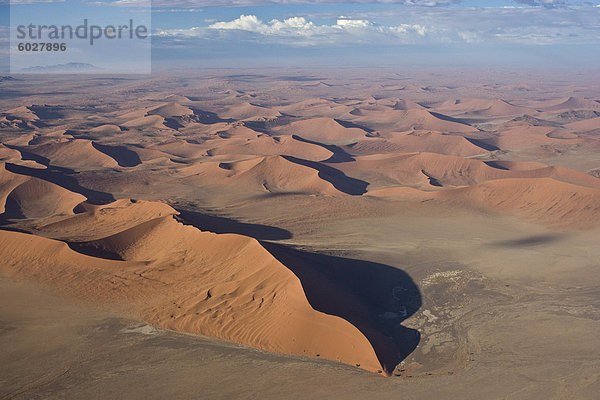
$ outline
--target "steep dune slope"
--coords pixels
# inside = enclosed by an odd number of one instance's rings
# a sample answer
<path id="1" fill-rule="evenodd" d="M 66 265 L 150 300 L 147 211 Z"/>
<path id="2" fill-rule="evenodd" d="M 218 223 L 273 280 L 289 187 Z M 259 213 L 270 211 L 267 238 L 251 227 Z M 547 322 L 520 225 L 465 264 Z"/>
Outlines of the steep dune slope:
<path id="1" fill-rule="evenodd" d="M 204 232 L 177 222 L 171 217 L 160 217 L 88 244 L 119 254 L 125 261 L 114 261 L 85 256 L 69 249 L 65 244 L 48 239 L 14 232 L 0 231 L 0 265 L 8 272 L 36 279 L 87 300 L 113 303 L 152 323 L 165 328 L 214 336 L 271 351 L 325 358 L 351 364 L 372 371 L 391 371 L 392 366 L 382 366 L 378 356 L 383 358 L 381 343 L 388 345 L 385 351 L 395 353 L 394 343 L 379 336 L 380 354 L 376 354 L 369 340 L 355 327 L 343 319 L 315 311 L 308 302 L 299 279 L 253 239 L 233 234 L 220 235 Z"/>
<path id="2" fill-rule="evenodd" d="M 98 168 L 113 168 L 118 166 L 118 163 L 111 157 L 99 151 L 92 146 L 92 142 L 88 140 L 76 139 L 77 140 L 63 141 L 50 143 L 28 147 L 28 151 L 48 159 L 51 165 L 75 169 L 84 170 Z"/>
<path id="3" fill-rule="evenodd" d="M 379 110 L 371 111 L 359 109 L 350 113 L 349 120 L 358 122 L 374 129 L 383 129 L 392 130 L 400 132 L 415 130 L 429 130 L 446 133 L 450 132 L 455 133 L 468 133 L 477 132 L 477 129 L 466 124 L 454 121 L 450 118 L 439 115 L 437 116 L 426 110 L 421 109 L 399 110 L 388 109 L 381 111 Z"/>
<path id="4" fill-rule="evenodd" d="M 471 187 L 436 193 L 437 198 L 457 201 L 490 211 L 507 211 L 520 217 L 543 223 L 556 228 L 574 228 L 581 229 L 590 228 L 600 222 L 600 189 L 582 187 L 548 178 L 538 179 L 505 179 L 485 182 Z"/>
<path id="5" fill-rule="evenodd" d="M 314 118 L 306 120 L 296 121 L 280 127 L 274 128 L 273 131 L 282 134 L 299 136 L 303 138 L 320 142 L 346 142 L 358 139 L 363 138 L 368 134 L 365 130 L 355 127 L 346 127 L 336 120 L 332 118 Z"/>
<path id="6" fill-rule="evenodd" d="M 254 190 L 260 187 L 263 191 L 274 192 L 298 192 L 311 193 L 342 194 L 333 185 L 320 177 L 318 170 L 291 161 L 281 156 L 269 156 L 263 158 L 257 163 L 250 168 L 232 177 L 230 182 L 240 186 L 245 186 Z"/>
<path id="7" fill-rule="evenodd" d="M 4 169 L 4 165 L 0 164 L 0 214 L 5 213 L 3 217 L 10 218 L 38 218 L 59 215 L 73 215 L 73 209 L 79 204 L 86 200 L 84 196 L 72 192 L 57 185 L 35 178 L 14 174 Z"/>
<path id="8" fill-rule="evenodd" d="M 373 183 L 378 180 L 385 178 L 404 185 L 428 189 L 447 186 L 451 187 L 472 185 L 490 180 L 514 178 L 542 178 L 551 177 L 558 180 L 573 183 L 584 186 L 600 188 L 600 179 L 585 173 L 558 166 L 548 166 L 541 163 L 521 163 L 517 162 L 499 163 L 488 162 L 460 157 L 430 153 L 408 153 L 399 155 L 385 156 L 376 155 L 357 158 L 357 162 L 344 164 L 339 167 L 352 176 L 362 177 Z"/>
<path id="9" fill-rule="evenodd" d="M 333 155 L 332 152 L 320 146 L 295 140 L 290 136 L 268 136 L 264 135 L 251 140 L 243 139 L 231 139 L 216 143 L 211 143 L 214 147 L 209 150 L 211 155 L 240 154 L 273 156 L 284 155 L 288 155 L 315 161 L 319 161 L 327 159 Z"/>
<path id="10" fill-rule="evenodd" d="M 434 110 L 444 114 L 455 116 L 464 116 L 468 115 L 478 117 L 504 117 L 517 115 L 521 115 L 534 112 L 534 110 L 524 107 L 516 106 L 504 100 L 498 99 L 483 99 L 469 98 L 465 99 L 451 100 L 431 105 Z"/>

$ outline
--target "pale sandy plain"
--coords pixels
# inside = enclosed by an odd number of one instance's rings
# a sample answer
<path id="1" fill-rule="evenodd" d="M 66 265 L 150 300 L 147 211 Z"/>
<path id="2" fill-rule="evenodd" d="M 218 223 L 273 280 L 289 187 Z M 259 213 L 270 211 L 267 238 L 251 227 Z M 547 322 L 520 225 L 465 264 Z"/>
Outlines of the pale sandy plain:
<path id="1" fill-rule="evenodd" d="M 600 271 L 600 84 L 584 75 L 453 72 L 445 73 L 352 70 L 214 71 L 157 75 L 152 78 L 69 77 L 1 79 L 0 90 L 0 399 L 64 398 L 357 399 L 366 398 L 467 399 L 593 399 L 600 390 Z"/>

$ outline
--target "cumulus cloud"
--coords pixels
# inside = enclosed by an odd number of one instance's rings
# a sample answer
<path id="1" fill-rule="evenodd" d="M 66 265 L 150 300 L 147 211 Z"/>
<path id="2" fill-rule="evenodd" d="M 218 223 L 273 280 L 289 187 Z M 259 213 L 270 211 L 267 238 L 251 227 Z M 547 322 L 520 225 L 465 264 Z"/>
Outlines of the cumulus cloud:
<path id="1" fill-rule="evenodd" d="M 319 19 L 336 21 L 328 24 L 317 24 L 310 17 L 300 16 L 264 21 L 255 15 L 243 15 L 230 21 L 211 21 L 208 26 L 185 29 L 164 30 L 156 33 L 158 37 L 183 39 L 191 37 L 200 37 L 213 40 L 257 41 L 296 46 L 317 46 L 353 44 L 398 44 L 483 43 L 489 45 L 493 43 L 548 44 L 592 44 L 600 42 L 600 9 L 593 7 L 582 10 L 565 8 L 549 10 L 543 7 L 531 8 L 491 8 L 485 9 L 463 8 L 459 9 L 437 8 L 426 13 L 415 10 L 382 10 L 378 12 L 362 12 L 356 16 L 336 17 L 332 15 L 325 18 L 321 14 Z"/>
<path id="2" fill-rule="evenodd" d="M 340 18 L 336 20 L 335 24 L 325 24 L 319 25 L 301 16 L 296 16 L 281 20 L 273 19 L 267 22 L 263 21 L 254 15 L 242 15 L 238 18 L 230 21 L 222 21 L 214 22 L 207 27 L 195 27 L 188 29 L 162 30 L 155 35 L 159 37 L 176 37 L 183 38 L 187 37 L 220 38 L 224 35 L 237 33 L 245 33 L 247 39 L 254 40 L 257 36 L 264 40 L 282 41 L 287 44 L 300 46 L 313 45 L 354 43 L 364 43 L 375 40 L 389 40 L 407 43 L 413 41 L 417 37 L 423 37 L 429 32 L 427 27 L 417 24 L 400 24 L 388 26 L 377 24 L 365 19 Z"/>

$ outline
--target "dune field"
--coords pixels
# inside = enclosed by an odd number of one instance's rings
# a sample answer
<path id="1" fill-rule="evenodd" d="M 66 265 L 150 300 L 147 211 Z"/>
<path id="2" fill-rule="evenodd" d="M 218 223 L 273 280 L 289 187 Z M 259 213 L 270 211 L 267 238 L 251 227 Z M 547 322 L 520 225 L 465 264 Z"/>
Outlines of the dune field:
<path id="1" fill-rule="evenodd" d="M 199 389 L 212 399 L 239 398 L 245 389 L 268 398 L 476 398 L 482 385 L 493 399 L 592 399 L 599 391 L 600 315 L 600 86 L 574 78 L 450 75 L 407 73 L 347 71 L 342 75 L 326 70 L 299 71 L 190 72 L 149 78 L 93 76 L 13 79 L 0 81 L 0 345 L 0 399 L 105 398 L 97 388 L 110 387 L 129 398 L 188 398 Z"/>

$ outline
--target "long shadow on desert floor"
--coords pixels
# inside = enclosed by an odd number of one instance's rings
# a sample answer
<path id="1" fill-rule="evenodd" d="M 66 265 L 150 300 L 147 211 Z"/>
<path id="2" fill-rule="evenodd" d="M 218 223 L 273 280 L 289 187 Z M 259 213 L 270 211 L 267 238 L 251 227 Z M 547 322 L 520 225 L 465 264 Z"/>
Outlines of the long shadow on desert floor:
<path id="1" fill-rule="evenodd" d="M 265 248 L 300 279 L 308 300 L 315 310 L 342 318 L 349 322 L 362 332 L 372 345 L 379 360 L 387 372 L 392 372 L 395 366 L 415 350 L 420 340 L 419 332 L 401 325 L 402 321 L 414 314 L 420 307 L 422 302 L 420 291 L 410 276 L 400 269 L 384 264 L 299 250 L 278 244 L 263 242 Z"/>

